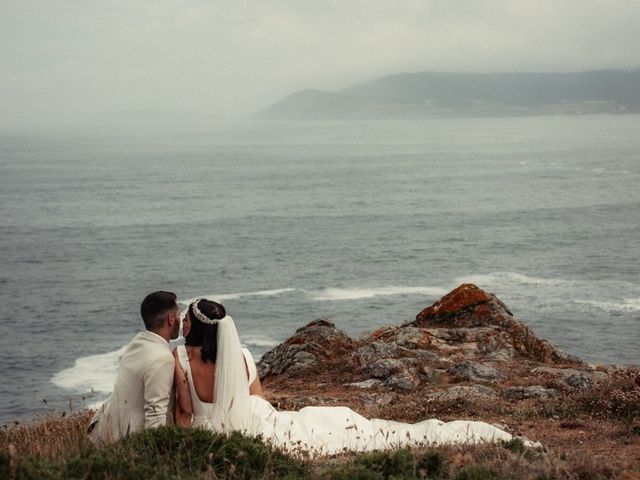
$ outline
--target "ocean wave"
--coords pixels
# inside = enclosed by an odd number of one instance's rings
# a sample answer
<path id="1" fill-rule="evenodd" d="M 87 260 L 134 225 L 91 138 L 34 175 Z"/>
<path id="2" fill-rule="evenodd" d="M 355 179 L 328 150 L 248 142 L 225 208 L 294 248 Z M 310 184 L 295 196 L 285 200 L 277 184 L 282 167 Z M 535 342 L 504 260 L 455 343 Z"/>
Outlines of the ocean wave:
<path id="1" fill-rule="evenodd" d="M 120 359 L 126 347 L 124 346 L 117 350 L 105 353 L 81 357 L 75 360 L 74 365 L 57 373 L 52 377 L 51 382 L 58 387 L 68 390 L 80 393 L 88 393 L 90 392 L 107 394 L 111 392 L 116 377 Z"/>
<path id="2" fill-rule="evenodd" d="M 221 294 L 210 294 L 191 298 L 183 300 L 179 300 L 179 303 L 183 305 L 188 305 L 195 300 L 199 298 L 205 298 L 221 302 L 227 300 L 233 300 L 248 296 L 275 296 L 296 291 L 296 288 L 279 288 L 281 289 L 264 290 L 249 292 L 244 292 Z"/>
<path id="3" fill-rule="evenodd" d="M 438 297 L 447 293 L 446 289 L 438 287 L 402 287 L 392 286 L 390 287 L 368 288 L 327 288 L 315 293 L 311 294 L 312 300 L 323 301 L 335 301 L 354 300 L 370 298 L 381 296 L 408 295 L 423 295 L 431 297 Z"/>
<path id="4" fill-rule="evenodd" d="M 245 347 L 249 347 L 253 346 L 258 347 L 273 347 L 281 343 L 276 340 L 265 336 L 259 335 L 247 335 L 241 337 L 241 341 Z M 251 350 L 251 348 L 248 349 Z"/>
<path id="5" fill-rule="evenodd" d="M 51 378 L 51 382 L 59 388 L 78 393 L 93 393 L 102 400 L 87 406 L 92 409 L 100 405 L 106 396 L 111 393 L 116 378 L 121 358 L 127 345 L 119 349 L 101 354 L 90 355 L 76 359 L 73 366 L 60 371 Z M 240 337 L 242 346 L 253 352 L 253 347 L 259 349 L 274 347 L 281 342 L 263 335 L 247 335 Z M 176 340 L 171 342 L 172 347 L 184 342 L 184 338 L 180 337 Z M 253 357 L 258 361 L 259 357 Z"/>
<path id="6" fill-rule="evenodd" d="M 640 312 L 640 298 L 633 299 L 624 299 L 621 301 L 604 301 L 582 300 L 575 300 L 575 303 L 589 306 L 612 313 L 629 313 Z"/>
<path id="7" fill-rule="evenodd" d="M 477 285 L 482 288 L 484 286 L 492 286 L 510 284 L 516 284 L 532 286 L 548 286 L 567 285 L 571 283 L 570 280 L 555 278 L 547 278 L 535 277 L 515 272 L 505 271 L 500 271 L 487 274 L 479 274 L 455 278 L 457 283 L 472 283 Z"/>

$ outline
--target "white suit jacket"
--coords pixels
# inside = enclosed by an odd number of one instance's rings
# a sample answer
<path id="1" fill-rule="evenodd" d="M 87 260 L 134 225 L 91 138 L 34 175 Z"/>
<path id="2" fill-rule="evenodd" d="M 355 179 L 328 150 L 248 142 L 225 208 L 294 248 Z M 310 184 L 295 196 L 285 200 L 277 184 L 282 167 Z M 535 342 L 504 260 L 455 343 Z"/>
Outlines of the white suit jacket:
<path id="1" fill-rule="evenodd" d="M 88 429 L 89 438 L 95 443 L 101 444 L 114 442 L 127 435 L 145 429 L 172 423 L 172 397 L 174 374 L 174 359 L 167 341 L 153 332 L 145 331 L 136 335 L 125 349 L 111 396 L 98 410 L 90 422 Z"/>

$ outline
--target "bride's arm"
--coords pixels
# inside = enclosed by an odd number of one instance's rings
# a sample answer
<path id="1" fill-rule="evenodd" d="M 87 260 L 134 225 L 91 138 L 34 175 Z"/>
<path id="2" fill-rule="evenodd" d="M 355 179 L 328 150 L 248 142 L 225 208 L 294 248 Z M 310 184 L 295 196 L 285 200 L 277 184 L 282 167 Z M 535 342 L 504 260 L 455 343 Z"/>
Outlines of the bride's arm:
<path id="1" fill-rule="evenodd" d="M 180 364 L 177 349 L 174 349 L 173 353 L 175 362 L 174 381 L 175 395 L 174 420 L 177 425 L 187 427 L 191 427 L 193 410 L 191 396 L 186 376 Z"/>
<path id="2" fill-rule="evenodd" d="M 250 385 L 249 392 L 250 390 L 250 395 L 257 395 L 263 398 L 264 398 L 264 394 L 262 388 L 259 377 L 256 377 L 255 381 Z"/>
<path id="3" fill-rule="evenodd" d="M 245 355 L 245 362 L 247 377 L 250 380 L 252 372 L 256 376 L 255 380 L 251 383 L 249 387 L 249 391 L 250 395 L 257 395 L 264 398 L 263 392 L 256 366 L 251 357 L 247 358 Z"/>

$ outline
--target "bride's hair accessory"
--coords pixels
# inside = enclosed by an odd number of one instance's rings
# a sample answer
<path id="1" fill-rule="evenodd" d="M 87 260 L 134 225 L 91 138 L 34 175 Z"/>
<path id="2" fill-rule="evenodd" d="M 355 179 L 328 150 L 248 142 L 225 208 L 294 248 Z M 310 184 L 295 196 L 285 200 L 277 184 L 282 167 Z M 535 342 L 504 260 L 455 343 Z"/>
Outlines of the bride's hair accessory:
<path id="1" fill-rule="evenodd" d="M 208 317 L 198 309 L 198 303 L 203 299 L 197 299 L 191 304 L 192 310 L 197 319 L 204 324 L 213 325 L 217 324 L 223 320 L 227 319 L 228 315 L 220 319 L 212 319 Z"/>

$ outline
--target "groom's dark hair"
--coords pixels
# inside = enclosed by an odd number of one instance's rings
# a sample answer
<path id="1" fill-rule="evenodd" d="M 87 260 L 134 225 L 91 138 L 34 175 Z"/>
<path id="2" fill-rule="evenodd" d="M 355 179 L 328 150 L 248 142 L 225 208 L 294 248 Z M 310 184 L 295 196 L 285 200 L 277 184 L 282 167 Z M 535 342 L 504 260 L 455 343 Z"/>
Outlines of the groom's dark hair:
<path id="1" fill-rule="evenodd" d="M 146 329 L 152 331 L 162 327 L 164 323 L 166 314 L 176 308 L 177 304 L 177 296 L 173 292 L 161 291 L 156 291 L 146 296 L 141 304 L 141 315 L 145 325 Z"/>

